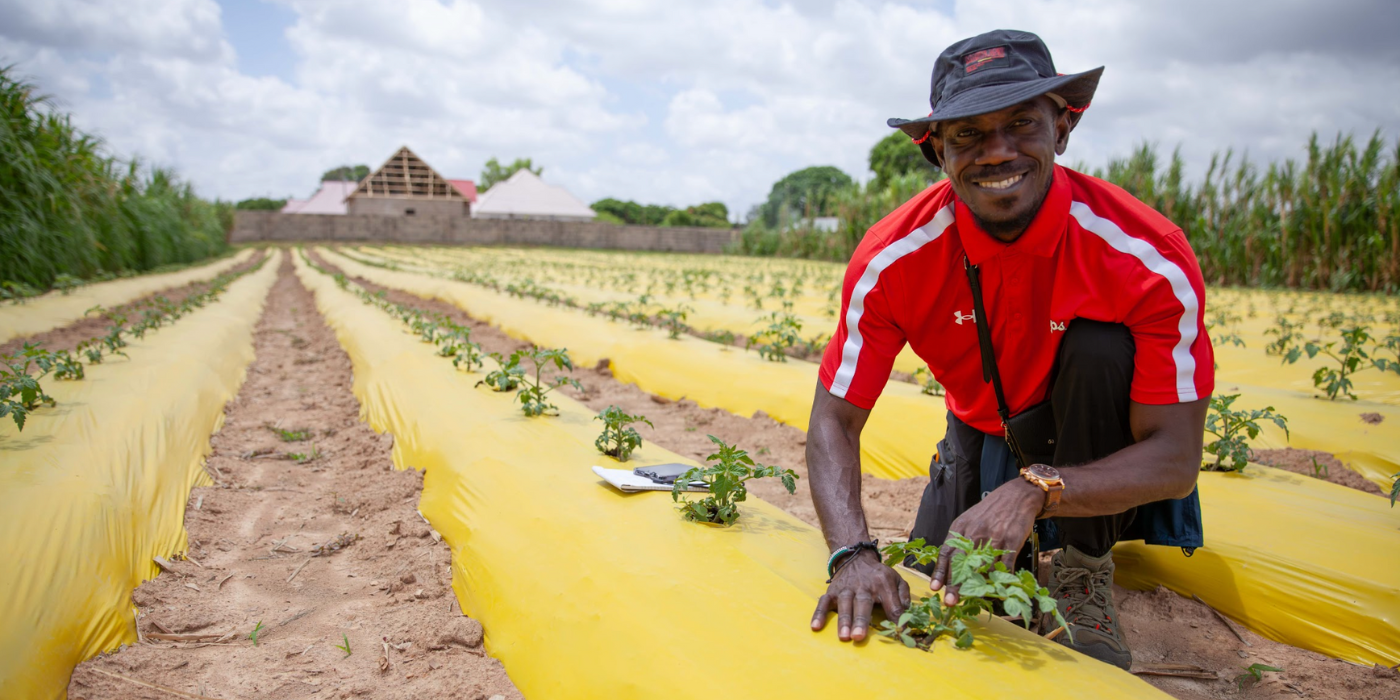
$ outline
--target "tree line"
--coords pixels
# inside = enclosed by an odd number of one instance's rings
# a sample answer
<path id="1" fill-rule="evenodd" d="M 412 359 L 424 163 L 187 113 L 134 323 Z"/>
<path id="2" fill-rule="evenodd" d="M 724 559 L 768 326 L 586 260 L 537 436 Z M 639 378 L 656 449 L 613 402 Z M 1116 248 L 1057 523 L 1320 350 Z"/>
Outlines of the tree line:
<path id="1" fill-rule="evenodd" d="M 1164 161 L 1153 144 L 1144 143 L 1127 157 L 1111 159 L 1104 168 L 1091 169 L 1082 162 L 1071 167 L 1120 186 L 1180 225 L 1199 258 L 1206 280 L 1214 284 L 1396 293 L 1400 288 L 1400 139 L 1389 145 L 1379 130 L 1363 141 L 1341 133 L 1328 143 L 1314 133 L 1305 147 L 1305 157 L 1262 166 L 1230 150 L 1214 154 L 1203 182 L 1188 184 L 1179 148 Z M 903 134 L 895 132 L 875 145 L 868 160 L 875 177 L 862 185 L 832 166 L 819 166 L 794 172 L 775 183 L 766 201 L 754 208 L 733 247 L 735 253 L 846 261 L 871 225 L 942 177 Z M 818 216 L 839 218 L 835 231 L 821 229 L 813 223 Z"/>

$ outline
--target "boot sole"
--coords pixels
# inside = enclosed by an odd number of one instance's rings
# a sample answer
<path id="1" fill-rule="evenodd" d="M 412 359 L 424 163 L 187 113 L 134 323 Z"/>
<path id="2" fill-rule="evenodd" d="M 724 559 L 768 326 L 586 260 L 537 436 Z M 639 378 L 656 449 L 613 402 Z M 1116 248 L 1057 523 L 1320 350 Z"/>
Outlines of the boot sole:
<path id="1" fill-rule="evenodd" d="M 1063 646 L 1100 661 L 1117 667 L 1125 671 L 1130 671 L 1132 664 L 1131 650 L 1117 651 L 1105 644 L 1099 643 L 1084 645 L 1070 644 L 1068 640 L 1062 641 L 1063 637 L 1054 640 Z"/>

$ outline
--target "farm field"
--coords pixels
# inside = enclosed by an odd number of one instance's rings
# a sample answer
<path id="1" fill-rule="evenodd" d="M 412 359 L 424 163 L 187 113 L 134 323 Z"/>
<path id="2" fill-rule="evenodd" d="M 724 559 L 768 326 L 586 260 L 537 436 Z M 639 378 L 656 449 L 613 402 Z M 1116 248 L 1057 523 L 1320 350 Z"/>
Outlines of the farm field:
<path id="1" fill-rule="evenodd" d="M 1324 355 L 1287 364 L 1265 348 L 1283 333 L 1296 333 L 1292 347 L 1337 341 L 1341 328 L 1364 324 L 1384 360 L 1387 337 L 1400 336 L 1400 305 L 1392 298 L 1218 289 L 1209 298 L 1220 391 L 1240 395 L 1235 408 L 1273 407 L 1288 418 L 1289 438 L 1271 426 L 1254 440 L 1257 462 L 1240 473 L 1201 473 L 1207 543 L 1193 555 L 1123 543 L 1117 551 L 1120 610 L 1141 676 L 1122 673 L 991 616 L 972 622 L 975 644 L 965 651 L 942 639 L 929 654 L 880 638 L 849 646 L 804 625 L 823 584 L 826 553 L 807 491 L 803 445 L 818 356 L 834 321 L 841 266 L 803 261 L 538 249 L 359 247 L 245 251 L 209 274 L 220 294 L 153 327 L 73 381 L 43 378 L 54 405 L 36 406 L 22 430 L 7 418 L 0 428 L 4 527 L 55 534 L 6 544 L 7 559 L 24 563 L 1 575 L 9 618 L 33 633 L 1 640 L 0 688 L 34 697 L 205 697 L 672 697 L 762 697 L 909 696 L 937 676 L 950 697 L 1010 696 L 1032 683 L 1047 697 L 1237 696 L 1237 676 L 1253 662 L 1283 668 L 1241 693 L 1247 697 L 1386 697 L 1400 691 L 1400 681 L 1382 668 L 1400 663 L 1400 567 L 1382 553 L 1400 550 L 1400 515 L 1380 493 L 1400 469 L 1400 374 L 1367 367 L 1354 373 L 1351 399 L 1326 400 L 1311 381 Z M 796 472 L 794 494 L 773 479 L 755 481 L 737 524 L 723 529 L 683 521 L 666 493 L 624 495 L 601 482 L 590 466 L 622 467 L 594 446 L 603 425 L 594 417 L 610 405 L 648 418 L 627 467 L 677 462 L 698 467 L 713 450 L 707 434 Z M 907 350 L 867 428 L 862 495 L 881 541 L 905 537 L 946 412 L 934 381 Z M 538 348 L 566 348 L 572 365 L 524 366 L 518 381 L 576 380 L 535 396 L 543 415 L 525 415 L 514 390 L 492 391 L 519 358 Z M 48 326 L 22 333 L 0 350 L 40 337 L 51 349 L 76 351 L 95 322 L 55 311 Z M 112 304 L 138 319 L 143 297 L 201 279 L 161 280 Z M 1195 667 L 1203 679 L 1149 674 L 1171 663 Z M 93 574 L 110 582 L 100 597 L 77 593 Z M 1321 479 L 1305 463 L 1315 457 L 1332 470 Z M 76 483 L 85 496 L 55 507 Z M 927 583 L 907 572 L 914 592 Z"/>

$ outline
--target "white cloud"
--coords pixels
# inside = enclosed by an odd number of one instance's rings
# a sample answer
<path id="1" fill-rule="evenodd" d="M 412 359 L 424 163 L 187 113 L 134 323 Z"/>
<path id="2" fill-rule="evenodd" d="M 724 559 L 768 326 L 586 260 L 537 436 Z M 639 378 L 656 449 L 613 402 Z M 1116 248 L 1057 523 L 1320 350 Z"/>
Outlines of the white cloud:
<path id="1" fill-rule="evenodd" d="M 1211 152 L 1233 146 L 1259 160 L 1298 156 L 1310 132 L 1385 130 L 1392 139 L 1400 135 L 1400 53 L 1390 38 L 1400 31 L 1400 15 L 1383 0 L 1317 3 L 1290 0 L 1221 3 L 1217 0 L 1141 3 L 1106 0 L 960 0 L 935 6 L 844 0 L 824 2 L 595 0 L 588 2 L 281 0 L 298 18 L 283 37 L 298 60 L 290 81 L 240 74 L 235 53 L 257 48 L 229 45 L 213 0 L 51 1 L 0 0 L 0 54 L 36 79 L 117 150 L 178 167 L 209 196 L 308 194 L 321 171 L 343 162 L 377 163 L 405 143 L 447 175 L 473 177 L 487 157 L 531 157 L 546 166 L 546 176 L 587 200 L 610 196 L 682 205 L 718 198 L 740 213 L 765 196 L 773 181 L 798 167 L 830 163 L 863 178 L 869 146 L 887 133 L 885 118 L 926 114 L 929 71 L 940 50 L 959 39 L 1007 24 L 1037 32 L 1050 44 L 1062 72 L 1107 65 L 1099 94 L 1073 139 L 1067 160 L 1099 164 L 1144 139 L 1183 149 L 1192 173 L 1203 172 Z"/>

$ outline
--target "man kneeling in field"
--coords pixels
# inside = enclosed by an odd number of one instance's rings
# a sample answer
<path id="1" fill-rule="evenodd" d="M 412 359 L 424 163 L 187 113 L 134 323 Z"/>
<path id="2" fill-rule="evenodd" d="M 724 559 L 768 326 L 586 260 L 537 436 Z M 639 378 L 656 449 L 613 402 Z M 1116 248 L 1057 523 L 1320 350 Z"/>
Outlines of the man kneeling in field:
<path id="1" fill-rule="evenodd" d="M 889 377 L 895 356 L 907 341 L 946 389 L 947 423 L 910 536 L 937 545 L 954 533 L 1009 551 L 1006 562 L 1029 566 L 1033 528 L 1042 549 L 1055 549 L 1050 586 L 1072 633 L 1056 640 L 1125 670 L 1132 662 L 1113 603 L 1111 547 L 1125 538 L 1191 549 L 1203 544 L 1196 484 L 1202 450 L 1203 426 L 1214 379 L 1212 347 L 1203 325 L 1204 289 L 1198 262 L 1179 227 L 1117 187 L 1054 164 L 1092 98 L 1103 69 L 1060 76 L 1042 40 L 1027 32 L 996 31 L 954 44 L 940 56 L 933 74 L 930 117 L 894 121 L 947 176 L 873 226 L 858 247 L 846 271 L 840 321 L 823 359 L 810 421 L 807 460 L 815 506 L 831 551 L 832 582 L 816 608 L 811 627 L 821 631 L 834 609 L 841 641 L 867 637 L 874 603 L 896 618 L 910 602 L 908 585 L 875 552 L 861 507 L 859 449 L 861 429 Z M 944 545 L 930 585 L 953 605 L 959 592 L 948 584 L 951 549 Z"/>

